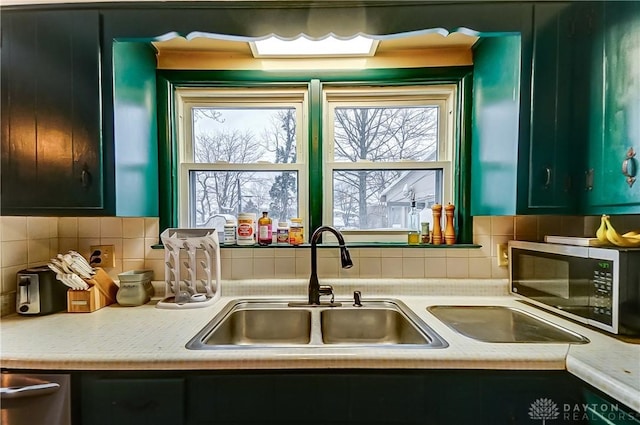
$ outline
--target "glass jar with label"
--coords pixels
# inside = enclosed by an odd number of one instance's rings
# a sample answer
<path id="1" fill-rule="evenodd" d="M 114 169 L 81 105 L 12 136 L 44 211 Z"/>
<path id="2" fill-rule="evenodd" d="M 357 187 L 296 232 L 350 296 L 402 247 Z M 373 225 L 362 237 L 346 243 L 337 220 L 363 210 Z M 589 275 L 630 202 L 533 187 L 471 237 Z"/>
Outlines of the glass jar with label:
<path id="1" fill-rule="evenodd" d="M 235 220 L 227 219 L 224 228 L 224 236 L 223 245 L 232 245 L 236 243 L 236 235 L 237 229 Z"/>
<path id="2" fill-rule="evenodd" d="M 258 221 L 258 243 L 261 245 L 271 245 L 273 237 L 272 230 L 272 219 L 268 217 L 268 212 L 262 212 L 262 217 Z"/>
<path id="3" fill-rule="evenodd" d="M 255 227 L 256 215 L 253 213 L 238 213 L 237 238 L 237 245 L 255 245 Z"/>
<path id="4" fill-rule="evenodd" d="M 430 233 L 429 226 L 430 228 L 429 222 L 422 222 L 421 225 L 421 242 L 422 244 L 426 244 L 430 243 Z"/>
<path id="5" fill-rule="evenodd" d="M 292 218 L 290 227 L 289 232 L 289 243 L 292 245 L 300 245 L 304 243 L 304 227 L 302 218 Z"/>
<path id="6" fill-rule="evenodd" d="M 277 244 L 282 245 L 290 244 L 289 243 L 289 226 L 287 222 L 281 222 L 278 222 L 278 224 L 276 236 L 276 240 Z"/>

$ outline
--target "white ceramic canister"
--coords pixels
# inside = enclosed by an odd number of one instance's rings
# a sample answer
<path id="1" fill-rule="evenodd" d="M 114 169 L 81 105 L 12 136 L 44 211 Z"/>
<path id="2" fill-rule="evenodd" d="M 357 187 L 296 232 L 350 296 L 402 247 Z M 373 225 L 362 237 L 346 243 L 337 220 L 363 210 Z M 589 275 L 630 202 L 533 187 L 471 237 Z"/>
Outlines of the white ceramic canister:
<path id="1" fill-rule="evenodd" d="M 256 213 L 241 213 L 238 215 L 237 234 L 237 245 L 255 245 L 255 233 Z"/>

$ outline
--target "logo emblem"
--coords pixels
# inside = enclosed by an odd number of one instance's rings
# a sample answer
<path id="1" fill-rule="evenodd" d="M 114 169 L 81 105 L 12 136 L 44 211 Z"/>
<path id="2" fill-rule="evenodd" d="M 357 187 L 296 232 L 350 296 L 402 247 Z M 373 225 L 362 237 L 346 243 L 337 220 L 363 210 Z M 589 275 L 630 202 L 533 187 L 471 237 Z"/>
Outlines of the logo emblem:
<path id="1" fill-rule="evenodd" d="M 558 418 L 559 414 L 558 406 L 551 399 L 545 398 L 541 398 L 534 401 L 531 405 L 528 412 L 529 416 L 532 420 L 542 420 L 542 424 L 544 425 L 547 420 L 554 420 Z"/>

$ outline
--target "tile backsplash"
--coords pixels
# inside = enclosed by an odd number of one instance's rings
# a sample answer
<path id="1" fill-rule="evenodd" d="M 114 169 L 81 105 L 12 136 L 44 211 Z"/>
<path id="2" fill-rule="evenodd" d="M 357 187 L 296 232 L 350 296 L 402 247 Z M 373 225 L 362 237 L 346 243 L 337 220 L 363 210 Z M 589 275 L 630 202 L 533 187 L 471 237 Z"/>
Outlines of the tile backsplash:
<path id="1" fill-rule="evenodd" d="M 542 240 L 546 234 L 573 236 L 592 236 L 599 224 L 599 217 L 565 216 L 483 216 L 473 218 L 473 241 L 481 248 L 435 248 L 431 249 L 407 248 L 350 248 L 354 266 L 347 270 L 339 268 L 338 249 L 318 249 L 319 278 L 366 278 L 507 278 L 507 269 L 496 264 L 496 246 L 511 239 L 528 240 Z M 52 256 L 74 249 L 89 259 L 91 245 L 113 245 L 115 249 L 115 267 L 105 269 L 115 280 L 122 271 L 137 269 L 153 269 L 156 280 L 164 280 L 164 250 L 150 248 L 158 242 L 159 229 L 158 218 L 80 217 L 24 217 L 0 216 L 0 256 L 2 316 L 15 310 L 16 273 L 23 268 L 46 263 Z M 256 248 L 230 248 L 221 250 L 221 277 L 226 280 L 260 278 L 307 278 L 310 272 L 309 247 L 283 248 L 260 247 Z M 615 217 L 621 231 L 640 228 L 640 215 Z"/>

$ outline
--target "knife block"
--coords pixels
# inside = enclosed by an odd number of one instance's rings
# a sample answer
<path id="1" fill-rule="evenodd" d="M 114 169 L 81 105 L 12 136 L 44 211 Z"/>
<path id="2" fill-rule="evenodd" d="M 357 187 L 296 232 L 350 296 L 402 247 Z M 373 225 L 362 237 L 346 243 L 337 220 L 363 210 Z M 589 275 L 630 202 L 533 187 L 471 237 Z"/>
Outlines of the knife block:
<path id="1" fill-rule="evenodd" d="M 84 279 L 91 287 L 87 290 L 73 290 L 69 289 L 67 292 L 67 311 L 71 313 L 85 313 L 95 311 L 116 302 L 116 295 L 118 287 L 108 274 L 101 268 L 95 268 L 96 273 L 92 279 Z"/>

